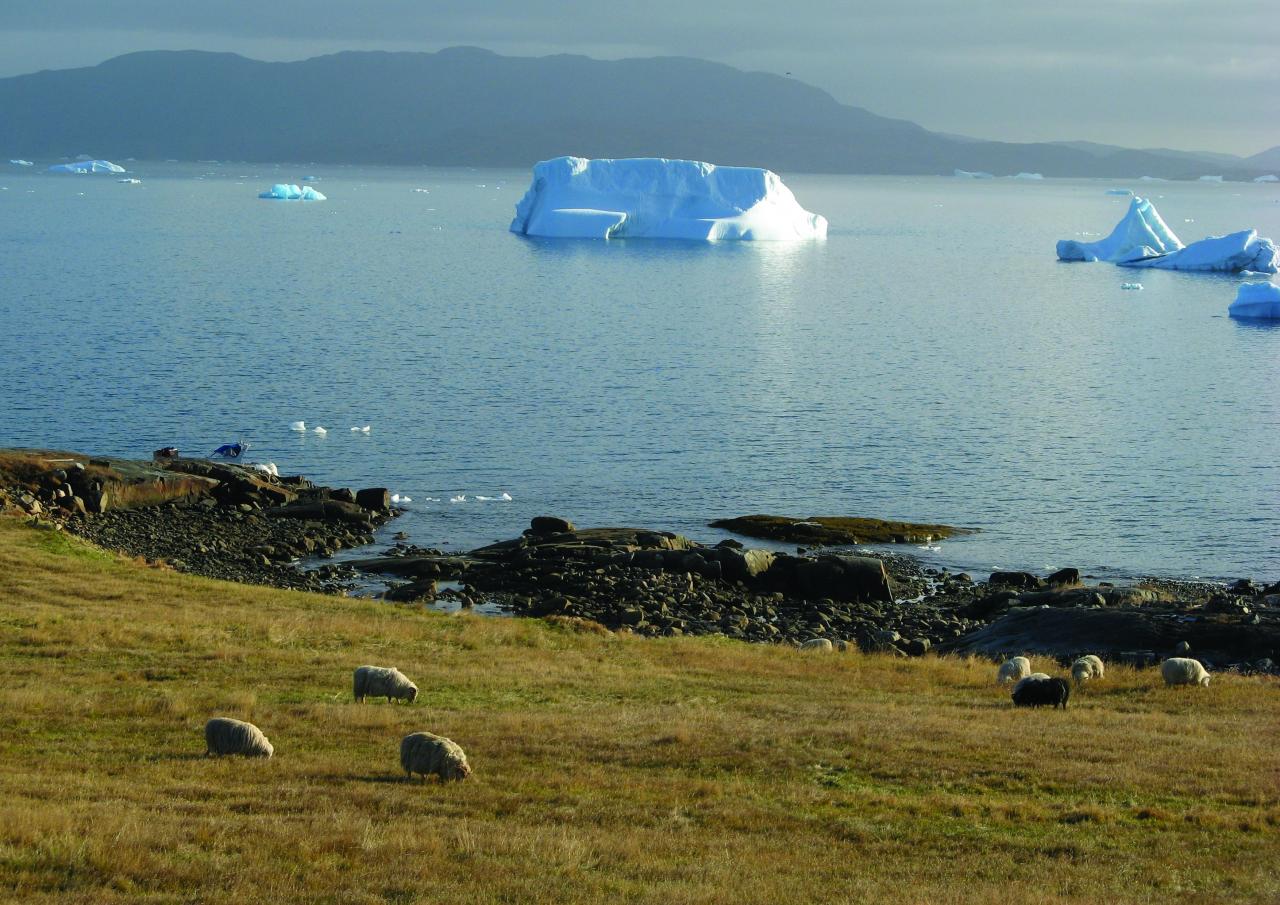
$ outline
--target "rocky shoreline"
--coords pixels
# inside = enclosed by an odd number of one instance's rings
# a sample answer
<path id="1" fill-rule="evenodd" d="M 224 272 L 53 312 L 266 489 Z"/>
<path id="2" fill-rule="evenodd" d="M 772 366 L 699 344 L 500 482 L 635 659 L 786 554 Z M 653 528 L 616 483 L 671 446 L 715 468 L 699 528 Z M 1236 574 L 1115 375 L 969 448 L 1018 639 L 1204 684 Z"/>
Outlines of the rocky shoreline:
<path id="1" fill-rule="evenodd" d="M 397 514 L 381 487 L 355 491 L 314 485 L 302 476 L 280 477 L 247 466 L 199 460 L 167 460 L 144 463 L 26 452 L 26 471 L 0 457 L 0 506 L 55 524 L 102 547 L 212 578 L 340 594 L 373 577 L 385 583 L 387 601 L 417 605 L 452 601 L 465 608 L 482 603 L 513 615 L 570 619 L 606 630 L 656 636 L 715 634 L 751 642 L 794 643 L 825 637 L 836 645 L 911 657 L 936 652 L 998 657 L 1028 651 L 1067 661 L 1084 652 L 1142 666 L 1159 661 L 1184 644 L 1210 668 L 1273 673 L 1280 655 L 1280 583 L 1264 586 L 1243 580 L 1228 588 L 1209 584 L 1149 581 L 1131 587 L 1085 586 L 1074 568 L 1043 577 L 1021 572 L 995 573 L 985 582 L 923 566 L 911 556 L 837 548 L 791 553 L 749 548 L 734 539 L 707 546 L 669 532 L 624 528 L 579 529 L 567 520 L 540 516 L 518 537 L 459 555 L 398 543 L 373 557 L 332 562 L 335 552 L 373 544 L 373 531 Z"/>

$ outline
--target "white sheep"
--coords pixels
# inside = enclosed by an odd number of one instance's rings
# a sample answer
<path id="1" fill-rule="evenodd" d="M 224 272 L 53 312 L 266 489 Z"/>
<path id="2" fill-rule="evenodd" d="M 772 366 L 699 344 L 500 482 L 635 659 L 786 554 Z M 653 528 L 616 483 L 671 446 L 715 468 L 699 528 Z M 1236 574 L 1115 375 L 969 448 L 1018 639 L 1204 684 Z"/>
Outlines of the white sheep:
<path id="1" fill-rule="evenodd" d="M 206 755 L 239 755 L 247 757 L 262 757 L 269 758 L 273 756 L 274 748 L 261 730 L 253 724 L 231 718 L 217 717 L 209 720 L 205 725 Z"/>
<path id="2" fill-rule="evenodd" d="M 1011 682 L 1015 682 L 1030 675 L 1031 671 L 1030 661 L 1027 657 L 1019 656 L 1006 661 L 999 667 L 997 675 L 997 683 L 1002 685 Z"/>
<path id="3" fill-rule="evenodd" d="M 1167 686 L 1186 685 L 1208 686 L 1210 681 L 1210 675 L 1201 663 L 1196 659 L 1175 657 L 1165 660 L 1161 666 L 1161 674 Z"/>
<path id="4" fill-rule="evenodd" d="M 441 782 L 460 781 L 467 778 L 472 772 L 462 748 L 451 740 L 425 732 L 415 732 L 403 738 L 400 747 L 400 760 L 408 780 L 415 773 L 422 775 L 424 782 L 428 774 L 435 774 Z"/>
<path id="5" fill-rule="evenodd" d="M 1072 664 L 1071 673 L 1073 680 L 1078 687 L 1090 680 L 1104 678 L 1105 670 L 1102 660 L 1095 655 L 1086 655 L 1076 659 Z"/>
<path id="6" fill-rule="evenodd" d="M 366 697 L 386 697 L 389 702 L 395 699 L 404 700 L 410 703 L 416 700 L 419 688 L 395 667 L 381 667 L 365 665 L 357 668 L 353 674 L 353 691 L 356 702 L 363 702 Z"/>
<path id="7" fill-rule="evenodd" d="M 800 645 L 801 651 L 807 651 L 830 652 L 834 650 L 834 645 L 829 639 L 823 638 L 811 638 Z"/>

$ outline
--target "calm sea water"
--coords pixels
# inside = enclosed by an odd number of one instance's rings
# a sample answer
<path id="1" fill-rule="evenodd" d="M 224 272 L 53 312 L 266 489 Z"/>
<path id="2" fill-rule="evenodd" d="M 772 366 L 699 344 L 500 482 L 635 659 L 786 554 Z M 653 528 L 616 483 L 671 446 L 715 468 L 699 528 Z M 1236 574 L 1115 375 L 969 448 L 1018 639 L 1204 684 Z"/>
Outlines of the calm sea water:
<path id="1" fill-rule="evenodd" d="M 1128 205 L 1099 182 L 787 176 L 802 205 L 829 217 L 830 239 L 809 244 L 546 241 L 521 239 L 506 231 L 527 172 L 134 164 L 140 186 L 114 179 L 0 170 L 0 445 L 43 445 L 135 457 L 170 444 L 203 455 L 224 441 L 249 440 L 253 458 L 342 485 L 385 485 L 415 500 L 394 526 L 421 544 L 465 547 L 517 534 L 533 514 L 561 514 L 582 525 L 641 524 L 714 540 L 708 519 L 753 512 L 868 515 L 978 526 L 983 533 L 915 553 L 969 569 L 1078 566 L 1096 574 L 1280 578 L 1280 328 L 1235 322 L 1224 315 L 1241 278 L 1137 271 L 1055 261 L 1055 239 L 1109 231 Z M 1140 184 L 1184 241 L 1252 226 L 1280 238 L 1280 190 L 1268 185 Z M 328 203 L 259 202 L 258 190 L 316 173 Z M 326 437 L 288 431 L 297 419 L 330 429 Z M 508 492 L 512 502 L 476 501 Z"/>

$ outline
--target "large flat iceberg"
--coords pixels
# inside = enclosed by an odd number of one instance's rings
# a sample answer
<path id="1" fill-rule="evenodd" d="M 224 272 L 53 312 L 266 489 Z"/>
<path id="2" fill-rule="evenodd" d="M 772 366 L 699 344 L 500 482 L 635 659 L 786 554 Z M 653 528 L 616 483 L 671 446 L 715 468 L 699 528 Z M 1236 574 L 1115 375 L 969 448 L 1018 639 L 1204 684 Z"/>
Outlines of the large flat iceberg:
<path id="1" fill-rule="evenodd" d="M 1280 286 L 1267 282 L 1245 283 L 1239 287 L 1237 297 L 1229 307 L 1228 312 L 1231 317 L 1250 318 L 1280 319 Z"/>
<path id="2" fill-rule="evenodd" d="M 1280 255 L 1270 239 L 1258 237 L 1255 230 L 1245 230 L 1224 236 L 1210 237 L 1185 246 L 1165 223 L 1149 200 L 1134 196 L 1125 216 L 1107 238 L 1089 243 L 1063 239 L 1057 243 L 1057 257 L 1064 261 L 1108 261 L 1122 266 L 1184 271 L 1276 273 L 1280 266 Z"/>
<path id="3" fill-rule="evenodd" d="M 125 168 L 107 160 L 81 160 L 76 162 L 52 165 L 48 168 L 48 172 L 87 173 L 122 173 L 127 172 Z"/>
<path id="4" fill-rule="evenodd" d="M 595 159 L 561 157 L 535 164 L 531 186 L 517 206 L 510 230 L 521 235 L 569 238 L 667 238 L 697 240 L 786 240 L 826 238 L 828 224 L 824 217 L 804 211 L 776 173 L 760 168 L 721 166 L 695 161 L 649 158 Z"/>

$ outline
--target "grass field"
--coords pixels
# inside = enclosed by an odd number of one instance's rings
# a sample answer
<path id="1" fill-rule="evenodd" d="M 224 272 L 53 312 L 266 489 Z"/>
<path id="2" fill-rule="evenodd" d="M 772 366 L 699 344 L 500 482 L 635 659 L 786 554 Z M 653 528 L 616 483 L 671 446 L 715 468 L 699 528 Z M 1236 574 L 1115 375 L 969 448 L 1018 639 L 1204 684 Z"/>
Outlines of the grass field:
<path id="1" fill-rule="evenodd" d="M 579 903 L 1004 902 L 1280 902 L 1280 685 L 1273 680 L 1218 676 L 1208 689 L 1164 689 L 1155 673 L 1116 668 L 1065 712 L 1014 710 L 984 661 L 817 654 L 710 639 L 638 639 L 534 621 L 439 615 L 413 608 L 224 584 L 126 562 L 56 534 L 0 518 L 0 900 L 25 902 Z M 476 774 L 464 784 L 405 783 L 398 764 L 398 739 L 416 729 L 446 735 L 464 746 Z M 203 758 L 202 725 L 215 714 L 258 723 L 277 749 L 272 761 Z M 351 703 L 350 670 L 363 663 L 399 666 L 422 690 L 414 706 Z"/>

